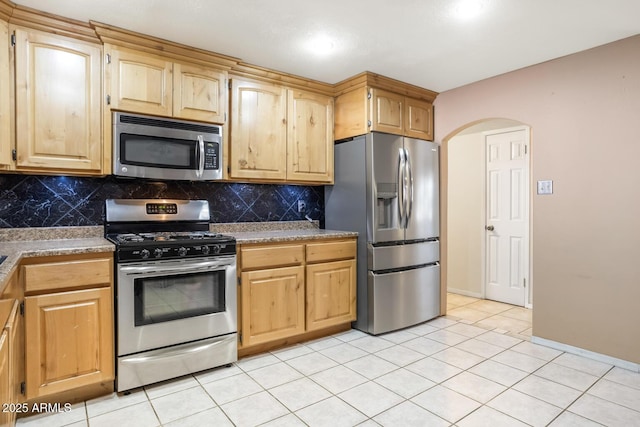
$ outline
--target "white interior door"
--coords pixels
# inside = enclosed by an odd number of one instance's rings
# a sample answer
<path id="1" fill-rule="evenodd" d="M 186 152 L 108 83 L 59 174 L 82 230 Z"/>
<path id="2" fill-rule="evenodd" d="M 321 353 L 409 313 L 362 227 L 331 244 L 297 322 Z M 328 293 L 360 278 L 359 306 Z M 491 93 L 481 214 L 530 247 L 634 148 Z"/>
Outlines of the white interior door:
<path id="1" fill-rule="evenodd" d="M 523 306 L 525 305 L 528 282 L 529 263 L 529 129 L 515 130 L 485 135 L 486 153 L 486 270 L 485 295 L 487 299 Z"/>

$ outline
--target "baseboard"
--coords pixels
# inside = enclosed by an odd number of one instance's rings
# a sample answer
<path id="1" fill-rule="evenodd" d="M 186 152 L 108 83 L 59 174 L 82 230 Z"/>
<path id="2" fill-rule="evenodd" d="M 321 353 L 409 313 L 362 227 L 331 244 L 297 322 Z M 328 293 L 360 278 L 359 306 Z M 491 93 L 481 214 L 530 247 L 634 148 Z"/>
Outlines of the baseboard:
<path id="1" fill-rule="evenodd" d="M 479 293 L 461 289 L 459 289 L 448 287 L 447 292 L 453 293 L 476 298 L 483 299 L 484 297 L 481 292 Z"/>
<path id="2" fill-rule="evenodd" d="M 640 373 L 640 364 L 598 353 L 577 347 L 542 338 L 534 336 L 531 336 L 531 342 L 533 343 L 546 346 L 560 351 L 585 357 L 596 361 L 605 363 L 619 367 L 633 372 Z"/>

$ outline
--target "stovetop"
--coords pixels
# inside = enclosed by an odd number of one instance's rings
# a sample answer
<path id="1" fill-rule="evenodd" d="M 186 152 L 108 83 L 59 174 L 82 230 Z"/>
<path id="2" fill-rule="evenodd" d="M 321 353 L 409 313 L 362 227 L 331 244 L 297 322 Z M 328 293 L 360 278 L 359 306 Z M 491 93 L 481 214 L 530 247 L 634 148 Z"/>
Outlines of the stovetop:
<path id="1" fill-rule="evenodd" d="M 105 203 L 106 220 L 105 225 L 105 237 L 116 244 L 116 262 L 148 261 L 220 256 L 236 256 L 236 243 L 233 237 L 208 231 L 210 217 L 208 201 L 203 200 L 107 199 Z"/>
<path id="2" fill-rule="evenodd" d="M 221 243 L 234 241 L 233 237 L 206 231 L 186 231 L 182 232 L 156 232 L 134 233 L 121 233 L 106 236 L 115 243 L 121 245 L 134 245 L 140 243 L 158 242 L 199 243 L 207 242 L 208 243 Z"/>

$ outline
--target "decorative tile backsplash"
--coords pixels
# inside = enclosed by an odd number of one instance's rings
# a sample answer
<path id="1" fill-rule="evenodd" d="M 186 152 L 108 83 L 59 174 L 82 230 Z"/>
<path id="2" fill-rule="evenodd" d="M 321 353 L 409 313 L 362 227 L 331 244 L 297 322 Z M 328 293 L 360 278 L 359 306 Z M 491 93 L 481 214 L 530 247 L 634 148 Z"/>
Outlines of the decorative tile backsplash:
<path id="1" fill-rule="evenodd" d="M 314 220 L 324 221 L 324 187 L 283 185 L 249 184 L 209 182 L 131 180 L 112 177 L 100 178 L 0 174 L 0 228 L 23 227 L 46 227 L 102 225 L 104 221 L 104 200 L 111 198 L 142 198 L 205 199 L 209 201 L 211 213 L 211 222 L 220 223 L 241 222 L 288 221 L 304 219 L 304 215 L 297 212 L 298 199 L 306 203 L 306 213 Z"/>

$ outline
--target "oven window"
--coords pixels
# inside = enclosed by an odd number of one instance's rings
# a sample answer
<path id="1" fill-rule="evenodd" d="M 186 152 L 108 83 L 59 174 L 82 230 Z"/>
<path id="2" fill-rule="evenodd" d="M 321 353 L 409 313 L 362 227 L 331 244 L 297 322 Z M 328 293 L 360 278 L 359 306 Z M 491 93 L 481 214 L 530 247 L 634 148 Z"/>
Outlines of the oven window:
<path id="1" fill-rule="evenodd" d="M 220 271 L 135 279 L 134 286 L 135 326 L 147 325 L 225 311 L 225 271 Z"/>
<path id="2" fill-rule="evenodd" d="M 176 169 L 196 169 L 195 151 L 196 141 L 174 139 L 158 137 L 146 137 L 138 135 L 128 134 L 120 134 L 120 155 L 122 164 L 142 166 L 160 167 Z"/>

